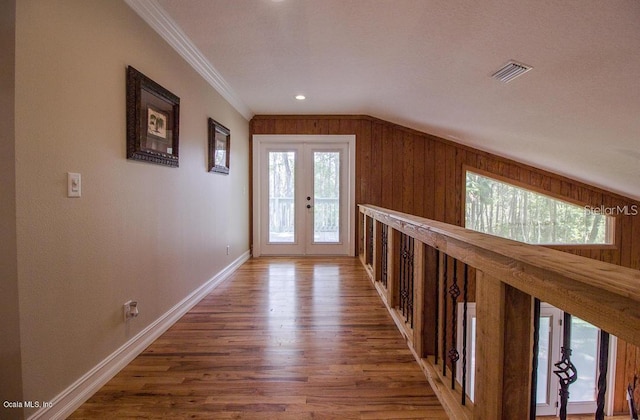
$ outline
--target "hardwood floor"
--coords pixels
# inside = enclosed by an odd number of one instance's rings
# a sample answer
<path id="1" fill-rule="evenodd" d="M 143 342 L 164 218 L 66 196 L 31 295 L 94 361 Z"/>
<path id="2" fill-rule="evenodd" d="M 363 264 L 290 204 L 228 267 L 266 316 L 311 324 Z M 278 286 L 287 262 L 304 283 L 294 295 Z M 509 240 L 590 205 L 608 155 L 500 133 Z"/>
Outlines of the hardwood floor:
<path id="1" fill-rule="evenodd" d="M 71 419 L 122 418 L 141 418 L 354 419 L 390 419 L 394 418 L 447 419 L 445 413 L 369 280 L 357 258 L 308 258 L 302 259 L 260 258 L 250 260 L 188 313 L 72 415 Z"/>

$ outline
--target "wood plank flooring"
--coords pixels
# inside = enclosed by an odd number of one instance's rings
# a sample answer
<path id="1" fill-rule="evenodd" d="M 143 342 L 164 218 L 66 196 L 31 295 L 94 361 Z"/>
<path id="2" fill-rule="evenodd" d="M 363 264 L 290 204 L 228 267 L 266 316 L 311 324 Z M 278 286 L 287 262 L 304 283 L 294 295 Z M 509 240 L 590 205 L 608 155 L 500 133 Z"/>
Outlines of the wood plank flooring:
<path id="1" fill-rule="evenodd" d="M 392 320 L 373 288 L 357 258 L 306 258 L 302 259 L 260 258 L 249 260 L 76 411 L 70 418 L 75 419 L 169 418 L 320 419 L 447 419 L 446 415 Z"/>

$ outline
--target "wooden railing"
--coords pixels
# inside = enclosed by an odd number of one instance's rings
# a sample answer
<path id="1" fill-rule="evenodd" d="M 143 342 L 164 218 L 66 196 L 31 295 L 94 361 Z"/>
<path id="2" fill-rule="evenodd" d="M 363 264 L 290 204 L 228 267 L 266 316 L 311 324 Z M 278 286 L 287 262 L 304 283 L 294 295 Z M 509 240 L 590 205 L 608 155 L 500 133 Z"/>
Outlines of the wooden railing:
<path id="1" fill-rule="evenodd" d="M 585 258 L 539 246 L 529 245 L 472 231 L 459 227 L 370 205 L 360 205 L 360 257 L 384 302 L 451 418 L 460 419 L 535 419 L 535 360 L 537 356 L 537 315 L 541 301 L 546 302 L 632 344 L 640 346 L 640 271 Z M 465 391 L 470 364 L 467 358 L 467 306 L 470 300 L 476 303 L 475 377 L 474 403 L 470 402 Z M 600 377 L 598 394 L 603 399 L 606 380 Z M 460 308 L 463 332 L 457 329 Z M 595 418 L 604 418 L 600 406 Z"/>

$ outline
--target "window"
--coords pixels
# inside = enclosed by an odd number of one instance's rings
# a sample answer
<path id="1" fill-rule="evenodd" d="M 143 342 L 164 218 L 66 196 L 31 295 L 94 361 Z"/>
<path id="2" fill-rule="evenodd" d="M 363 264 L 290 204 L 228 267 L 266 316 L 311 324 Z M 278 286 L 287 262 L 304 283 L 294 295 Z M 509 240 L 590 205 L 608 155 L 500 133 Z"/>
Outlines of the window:
<path id="1" fill-rule="evenodd" d="M 613 244 L 614 218 L 591 207 L 577 205 L 472 172 L 466 171 L 465 226 L 470 229 L 531 244 L 562 245 L 606 245 Z"/>

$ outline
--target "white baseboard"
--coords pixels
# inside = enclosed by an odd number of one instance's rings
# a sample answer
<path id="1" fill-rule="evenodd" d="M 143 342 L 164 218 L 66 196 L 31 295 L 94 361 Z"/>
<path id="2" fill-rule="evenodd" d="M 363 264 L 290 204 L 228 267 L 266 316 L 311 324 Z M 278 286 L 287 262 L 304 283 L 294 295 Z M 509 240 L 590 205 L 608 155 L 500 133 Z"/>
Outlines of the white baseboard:
<path id="1" fill-rule="evenodd" d="M 151 324 L 82 376 L 66 389 L 50 401 L 52 405 L 38 409 L 28 420 L 45 419 L 63 419 L 71 414 L 161 335 L 240 266 L 250 258 L 250 252 L 246 251 L 242 255 L 204 284 L 190 294 Z"/>

